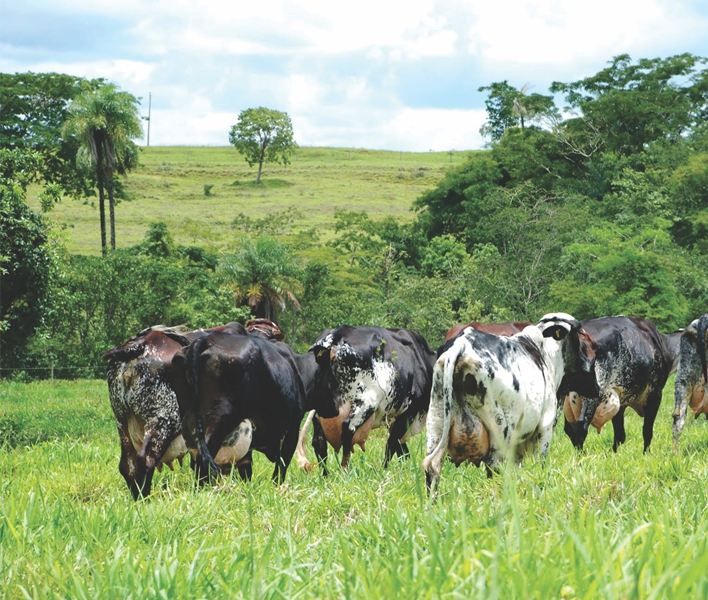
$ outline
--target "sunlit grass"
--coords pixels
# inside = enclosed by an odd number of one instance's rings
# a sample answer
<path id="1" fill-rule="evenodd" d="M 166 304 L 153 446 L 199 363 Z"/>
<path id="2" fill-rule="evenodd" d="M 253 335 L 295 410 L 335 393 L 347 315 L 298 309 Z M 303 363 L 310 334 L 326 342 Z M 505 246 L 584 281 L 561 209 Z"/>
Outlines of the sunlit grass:
<path id="1" fill-rule="evenodd" d="M 157 474 L 152 499 L 134 504 L 118 470 L 118 441 L 103 382 L 0 384 L 0 415 L 39 424 L 43 406 L 51 408 L 53 425 L 39 443 L 14 443 L 9 433 L 0 453 L 0 594 L 13 598 L 239 597 L 252 598 L 708 598 L 708 520 L 706 513 L 708 422 L 700 419 L 685 430 L 679 457 L 671 449 L 671 383 L 667 387 L 650 453 L 642 455 L 641 419 L 628 412 L 626 445 L 613 454 L 611 428 L 589 437 L 585 454 L 577 454 L 559 427 L 546 464 L 530 461 L 487 480 L 483 468 L 444 466 L 438 503 L 429 505 L 420 466 L 425 435 L 412 439 L 412 460 L 382 468 L 384 434 L 377 430 L 365 453 L 356 452 L 350 472 L 333 468 L 329 479 L 290 467 L 287 484 L 277 489 L 270 481 L 272 465 L 258 454 L 251 484 L 229 479 L 216 487 L 196 490 L 189 467 Z M 64 408 L 60 417 L 54 413 L 58 402 Z"/>
<path id="2" fill-rule="evenodd" d="M 139 167 L 124 180 L 131 201 L 121 201 L 116 210 L 116 237 L 119 248 L 141 242 L 150 221 L 166 221 L 177 244 L 219 247 L 233 241 L 235 233 L 230 224 L 240 212 L 255 218 L 295 206 L 302 212 L 302 218 L 293 223 L 296 230 L 305 230 L 316 227 L 326 235 L 332 227 L 335 209 L 367 211 L 374 219 L 392 216 L 401 221 L 411 221 L 415 215 L 411 210 L 412 201 L 438 183 L 448 168 L 461 164 L 468 153 L 456 152 L 451 156 L 445 152 L 413 153 L 356 149 L 304 147 L 299 149 L 289 165 L 266 164 L 261 184 L 255 184 L 255 172 L 232 147 L 149 147 L 141 150 Z M 77 201 L 65 198 L 48 216 L 63 233 L 70 253 L 100 254 L 100 235 L 97 199 Z M 30 190 L 28 200 L 35 209 L 39 209 L 38 186 Z M 211 186 L 209 197 L 204 194 L 205 185 Z"/>

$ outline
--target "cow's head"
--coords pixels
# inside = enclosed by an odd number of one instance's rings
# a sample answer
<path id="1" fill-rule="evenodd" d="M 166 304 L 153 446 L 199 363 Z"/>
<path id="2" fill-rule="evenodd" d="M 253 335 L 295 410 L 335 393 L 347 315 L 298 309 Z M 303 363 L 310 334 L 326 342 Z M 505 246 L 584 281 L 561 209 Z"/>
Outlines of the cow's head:
<path id="1" fill-rule="evenodd" d="M 559 399 L 565 397 L 569 392 L 573 391 L 587 398 L 599 398 L 599 388 L 594 367 L 597 346 L 591 336 L 583 330 L 579 321 L 567 313 L 552 313 L 544 316 L 537 325 L 544 337 L 553 339 L 561 344 L 564 367 L 564 376 L 558 391 Z"/>

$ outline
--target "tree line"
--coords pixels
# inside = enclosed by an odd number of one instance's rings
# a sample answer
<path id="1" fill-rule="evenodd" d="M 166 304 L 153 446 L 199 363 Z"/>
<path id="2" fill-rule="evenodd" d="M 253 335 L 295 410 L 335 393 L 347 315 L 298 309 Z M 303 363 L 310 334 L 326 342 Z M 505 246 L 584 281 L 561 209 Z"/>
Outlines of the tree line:
<path id="1" fill-rule="evenodd" d="M 416 220 L 405 225 L 392 219 L 374 220 L 364 211 L 336 211 L 332 249 L 323 259 L 316 231 L 297 234 L 292 225 L 300 217 L 294 209 L 259 219 L 241 218 L 234 222 L 236 238 L 231 252 L 218 256 L 204 248 L 177 246 L 163 222 L 151 223 L 142 243 L 128 249 L 108 249 L 102 257 L 70 256 L 56 239 L 41 215 L 29 210 L 24 200 L 28 182 L 43 181 L 42 204 L 48 209 L 62 194 L 80 197 L 100 192 L 99 176 L 110 198 L 121 193 L 119 174 L 134 164 L 129 132 L 114 148 L 100 151 L 116 157 L 111 169 L 98 168 L 98 155 L 86 154 L 87 145 L 75 99 L 87 91 L 125 94 L 102 80 L 88 81 L 57 74 L 3 75 L 0 109 L 0 324 L 2 368 L 29 374 L 52 363 L 63 377 L 86 373 L 68 367 L 100 365 L 100 353 L 149 325 L 161 323 L 202 327 L 255 315 L 273 317 L 300 351 L 322 330 L 342 323 L 408 327 L 419 331 L 435 346 L 454 322 L 535 319 L 541 314 L 559 309 L 583 318 L 622 313 L 651 318 L 665 331 L 684 326 L 708 307 L 708 71 L 703 58 L 687 54 L 634 61 L 627 55 L 616 56 L 598 74 L 571 83 L 553 82 L 547 94 L 531 93 L 528 84 L 517 88 L 504 81 L 484 86 L 488 119 L 481 131 L 489 139 L 488 149 L 470 153 L 468 159 L 415 201 Z M 267 155 L 262 146 L 252 144 L 246 158 L 252 166 Z M 286 161 L 295 146 L 288 117 L 284 124 Z M 240 129 L 234 125 L 230 141 L 236 145 Z"/>

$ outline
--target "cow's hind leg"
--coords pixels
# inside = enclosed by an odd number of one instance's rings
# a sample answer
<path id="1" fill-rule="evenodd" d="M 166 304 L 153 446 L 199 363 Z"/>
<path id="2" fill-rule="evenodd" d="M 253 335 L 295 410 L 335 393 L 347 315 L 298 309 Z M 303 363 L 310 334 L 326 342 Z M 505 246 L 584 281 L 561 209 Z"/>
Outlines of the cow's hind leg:
<path id="1" fill-rule="evenodd" d="M 659 408 L 661 400 L 661 389 L 659 392 L 653 391 L 649 394 L 644 411 L 643 435 L 644 443 L 644 453 L 648 450 L 653 437 L 653 427 Z"/>
<path id="2" fill-rule="evenodd" d="M 386 468 L 391 459 L 395 456 L 406 458 L 410 455 L 407 445 L 400 440 L 405 435 L 409 425 L 409 421 L 405 413 L 395 420 L 389 431 L 389 435 L 386 446 L 384 462 L 382 467 Z"/>
<path id="3" fill-rule="evenodd" d="M 127 427 L 122 424 L 118 424 L 118 429 L 121 447 L 121 455 L 119 465 L 119 470 L 129 488 L 134 499 L 137 500 L 141 497 L 141 489 L 136 482 L 136 475 L 138 470 L 137 461 L 137 453 L 128 434 Z"/>
<path id="4" fill-rule="evenodd" d="M 299 431 L 299 425 L 302 419 L 302 413 L 290 422 L 288 428 L 282 441 L 276 462 L 273 479 L 276 484 L 281 484 L 285 482 L 287 470 L 294 454 L 297 446 Z"/>
<path id="5" fill-rule="evenodd" d="M 238 471 L 239 475 L 242 480 L 247 482 L 251 480 L 252 476 L 252 450 L 249 450 L 236 464 Z"/>
<path id="6" fill-rule="evenodd" d="M 619 446 L 626 441 L 626 434 L 624 422 L 624 414 L 627 406 L 622 406 L 612 420 L 614 435 L 613 451 L 616 452 Z"/>
<path id="7" fill-rule="evenodd" d="M 328 475 L 326 464 L 328 452 L 327 440 L 323 429 L 318 417 L 313 418 L 313 431 L 312 446 L 321 469 L 322 474 L 325 478 Z"/>
<path id="8" fill-rule="evenodd" d="M 353 417 L 356 417 L 356 423 L 360 426 L 365 424 L 368 419 L 374 415 L 375 411 L 375 406 L 369 406 L 358 412 L 353 411 L 349 418 L 342 423 L 342 448 L 343 452 L 341 465 L 343 469 L 347 469 L 350 461 L 353 444 L 353 439 L 357 429 L 357 425 L 352 426 Z"/>

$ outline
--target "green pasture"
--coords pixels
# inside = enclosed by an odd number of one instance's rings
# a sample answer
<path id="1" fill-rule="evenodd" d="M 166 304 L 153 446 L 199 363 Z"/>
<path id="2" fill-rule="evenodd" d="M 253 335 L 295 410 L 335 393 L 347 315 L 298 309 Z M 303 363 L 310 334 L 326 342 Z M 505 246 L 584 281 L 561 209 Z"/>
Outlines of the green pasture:
<path id="1" fill-rule="evenodd" d="M 150 222 L 161 220 L 167 223 L 177 243 L 187 245 L 218 246 L 233 239 L 232 221 L 241 213 L 256 219 L 295 206 L 303 216 L 293 224 L 296 230 L 332 229 L 335 209 L 367 211 L 374 219 L 392 216 L 401 221 L 412 221 L 411 204 L 420 194 L 438 184 L 447 169 L 464 162 L 467 152 L 439 152 L 419 153 L 337 148 L 300 147 L 288 165 L 265 164 L 262 183 L 255 185 L 256 167 L 250 168 L 241 155 L 230 147 L 153 147 L 141 149 L 139 167 L 122 180 L 130 200 L 119 202 L 116 211 L 116 238 L 118 247 L 130 246 L 140 242 Z M 48 216 L 66 240 L 68 250 L 73 253 L 100 254 L 100 234 L 97 198 L 81 201 L 64 198 Z M 32 208 L 39 209 L 38 187 L 31 189 L 28 200 Z M 204 186 L 211 186 L 207 197 Z"/>
<path id="2" fill-rule="evenodd" d="M 247 485 L 231 479 L 214 488 L 196 489 L 189 466 L 157 474 L 152 499 L 134 504 L 118 470 L 118 442 L 104 381 L 4 383 L 0 384 L 0 597 L 13 598 L 598 598 L 708 598 L 708 519 L 706 512 L 708 421 L 694 421 L 684 433 L 679 457 L 671 449 L 672 379 L 667 386 L 650 453 L 642 456 L 641 419 L 628 412 L 626 445 L 613 454 L 611 428 L 589 438 L 584 455 L 575 451 L 559 427 L 546 464 L 530 461 L 487 480 L 483 469 L 445 464 L 439 501 L 431 507 L 426 498 L 420 465 L 425 435 L 416 436 L 411 443 L 412 460 L 382 468 L 384 433 L 377 430 L 364 453 L 356 452 L 350 472 L 334 468 L 329 479 L 291 467 L 286 485 L 277 488 L 270 482 L 271 464 L 257 454 L 253 481 Z"/>

